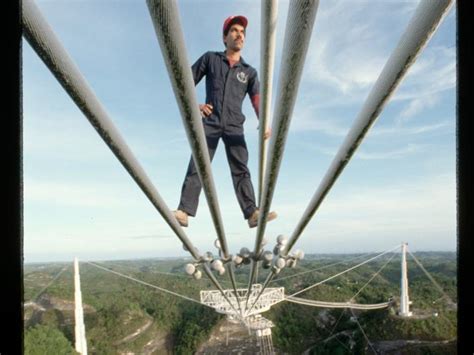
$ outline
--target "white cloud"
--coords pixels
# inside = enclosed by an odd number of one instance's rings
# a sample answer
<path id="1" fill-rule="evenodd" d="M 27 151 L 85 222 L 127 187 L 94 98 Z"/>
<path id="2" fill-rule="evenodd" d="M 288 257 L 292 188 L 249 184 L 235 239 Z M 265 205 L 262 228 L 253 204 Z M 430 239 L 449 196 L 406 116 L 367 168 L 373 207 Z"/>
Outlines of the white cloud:
<path id="1" fill-rule="evenodd" d="M 26 179 L 24 186 L 24 195 L 25 203 L 37 202 L 42 203 L 46 203 L 58 206 L 76 206 L 102 208 L 112 208 L 118 206 L 125 206 L 128 202 L 124 199 L 123 186 L 114 186 L 109 183 L 94 182 L 94 184 L 65 182 L 54 182 L 50 181 L 46 182 L 38 181 L 30 179 Z"/>
<path id="2" fill-rule="evenodd" d="M 454 127 L 454 122 L 444 121 L 440 121 L 431 124 L 425 125 L 414 126 L 406 127 L 400 125 L 400 124 L 392 126 L 374 127 L 370 133 L 371 137 L 381 136 L 388 135 L 416 135 L 431 132 L 444 130 L 449 127 Z"/>
<path id="3" fill-rule="evenodd" d="M 350 126 L 350 123 L 345 123 L 340 117 L 328 117 L 317 108 L 306 105 L 301 105 L 296 107 L 292 119 L 290 129 L 292 131 L 298 132 L 313 131 L 317 131 L 332 136 L 345 136 L 349 130 Z"/>
<path id="4" fill-rule="evenodd" d="M 335 185 L 306 229 L 299 242 L 307 252 L 345 251 L 366 250 L 389 247 L 403 240 L 417 244 L 418 249 L 435 249 L 439 246 L 453 248 L 455 229 L 455 178 L 453 173 L 431 176 L 426 176 L 403 183 L 395 182 L 381 186 L 361 186 Z M 107 205 L 107 210 L 114 218 L 110 220 L 97 219 L 95 223 L 83 223 L 73 228 L 48 221 L 45 227 L 28 223 L 25 227 L 25 252 L 31 256 L 33 251 L 37 253 L 81 253 L 83 258 L 97 258 L 94 252 L 102 249 L 112 253 L 111 244 L 115 253 L 139 256 L 152 250 L 156 250 L 156 255 L 178 255 L 182 253 L 180 241 L 173 237 L 164 249 L 156 237 L 170 235 L 169 228 L 148 204 L 140 213 L 145 216 L 128 215 L 126 219 L 117 213 L 116 205 Z M 272 246 L 275 235 L 292 233 L 317 186 L 309 188 L 299 185 L 277 188 L 272 209 L 279 213 L 279 217 L 267 226 L 266 236 Z M 219 194 L 222 211 L 231 252 L 235 252 L 243 246 L 252 247 L 255 232 L 247 228 L 233 195 Z M 199 213 L 186 232 L 200 250 L 207 251 L 215 238 L 215 233 L 205 199 L 200 204 Z M 86 200 L 79 200 L 86 206 L 95 207 Z M 127 200 L 129 208 L 137 209 Z M 101 200 L 107 204 L 118 202 Z M 78 198 L 66 194 L 65 198 Z M 97 210 L 91 209 L 90 214 L 95 214 Z"/>
<path id="5" fill-rule="evenodd" d="M 371 86 L 377 78 L 385 59 L 369 52 L 375 52 L 363 45 L 351 45 L 343 46 L 337 50 L 331 44 L 331 38 L 317 38 L 314 51 L 319 55 L 308 58 L 308 68 L 311 79 L 320 84 L 330 86 L 344 96 L 351 96 L 360 91 Z M 354 55 L 354 52 L 366 53 L 365 56 L 359 55 Z"/>
<path id="6" fill-rule="evenodd" d="M 367 11 L 370 4 L 361 3 L 349 4 L 339 1 L 326 4 L 321 4 L 309 52 L 313 54 L 307 59 L 307 71 L 309 75 L 309 79 L 314 80 L 321 85 L 327 85 L 344 96 L 351 96 L 371 86 L 377 78 L 386 60 L 387 45 L 386 40 L 389 35 L 381 31 L 380 20 L 384 15 L 380 8 L 374 11 Z M 399 9 L 390 15 L 396 17 Z M 385 10 L 393 9 L 389 5 Z"/>
<path id="7" fill-rule="evenodd" d="M 385 3 L 331 1 L 320 4 L 302 83 L 291 129 L 298 132 L 305 131 L 320 132 L 333 137 L 345 137 L 354 117 L 345 118 L 341 111 L 323 112 L 323 108 L 347 108 L 348 104 L 361 105 L 412 13 L 415 2 L 395 2 Z M 25 199 L 27 216 L 25 246 L 26 253 L 65 253 L 76 250 L 86 256 L 104 249 L 111 254 L 136 256 L 148 253 L 175 255 L 183 253 L 179 239 L 165 244 L 153 237 L 170 234 L 170 230 L 127 175 L 127 186 L 98 180 L 89 185 L 70 178 L 50 180 L 32 179 L 25 181 Z M 424 245 L 430 246 L 437 231 L 453 232 L 454 194 L 452 174 L 444 181 L 428 176 L 414 182 L 410 174 L 411 183 L 373 188 L 361 186 L 343 196 L 333 190 L 303 237 L 308 243 L 308 252 L 332 249 L 336 251 L 346 245 L 349 252 L 362 245 L 373 247 L 370 242 L 385 234 L 391 245 L 394 233 L 404 236 L 413 232 L 424 236 Z M 112 116 L 139 158 L 145 158 L 148 167 L 166 175 L 164 197 L 168 200 L 177 202 L 189 152 L 181 125 L 172 124 L 180 119 L 159 98 L 152 103 L 160 108 L 160 114 L 149 120 L 137 98 L 131 105 L 115 105 L 120 99 L 109 99 Z M 62 116 L 55 98 L 53 110 L 58 116 L 52 117 L 50 111 L 40 115 L 35 104 L 27 114 L 25 153 L 27 159 L 56 161 L 69 159 L 74 162 L 92 159 L 97 163 L 112 159 L 109 150 L 83 117 Z M 442 92 L 454 88 L 455 51 L 439 46 L 426 49 L 408 75 L 394 99 L 407 106 L 402 108 L 406 118 L 412 117 L 430 105 L 434 95 L 443 101 Z M 260 53 L 259 38 L 260 6 L 257 2 L 245 1 L 196 10 L 209 12 L 209 18 L 219 18 L 204 24 L 187 3 L 183 25 L 191 35 L 187 44 L 192 58 L 204 51 L 222 49 L 219 36 L 224 10 L 229 14 L 240 13 L 248 15 L 250 23 L 244 57 L 257 68 Z M 253 247 L 254 235 L 243 219 L 234 195 L 222 146 L 219 152 L 223 158 L 213 164 L 221 209 L 232 253 L 243 246 Z M 305 207 L 307 196 L 314 191 L 294 182 L 277 189 L 274 207 L 281 216 L 269 225 L 267 235 L 273 240 L 276 235 L 291 231 Z M 78 207 L 88 211 L 87 217 L 95 216 L 95 223 L 86 224 L 76 221 L 38 220 L 40 213 L 32 217 L 30 202 L 48 203 L 50 207 Z M 209 250 L 216 235 L 205 200 L 202 196 L 198 216 L 186 231 L 201 250 Z M 375 137 L 440 131 L 453 124 L 444 120 L 430 120 L 430 124 L 408 127 L 405 121 L 393 126 L 376 126 L 370 134 Z M 398 158 L 422 150 L 423 146 L 412 145 L 405 148 L 375 154 L 361 150 L 357 155 L 366 159 Z M 150 68 L 156 68 L 155 55 L 161 58 L 154 33 L 150 30 L 139 42 L 149 43 L 142 47 L 144 58 L 150 58 Z M 93 46 L 83 39 L 82 33 L 72 34 L 70 45 L 85 58 L 84 67 L 97 63 L 88 54 Z M 145 31 L 141 30 L 109 46 L 102 46 L 100 55 L 102 66 L 114 47 L 128 51 L 123 45 Z M 276 64 L 280 55 L 288 1 L 280 5 Z M 166 74 L 154 72 L 156 79 L 144 66 L 133 63 L 133 73 L 137 70 L 150 81 L 167 80 Z M 110 82 L 106 80 L 102 90 L 119 89 L 125 103 L 129 100 L 118 78 Z M 102 83 L 101 66 L 90 70 L 90 77 Z M 254 115 L 250 110 L 248 135 L 256 135 Z M 128 32 L 122 30 L 111 34 L 115 41 Z M 330 151 L 319 141 L 320 145 L 306 148 Z M 132 84 L 130 90 L 151 90 Z M 128 72 L 115 62 L 116 72 Z M 149 47 L 155 48 L 153 56 L 144 51 Z M 139 50 L 127 56 L 132 62 Z M 179 167 L 175 174 L 169 166 L 173 164 Z M 96 32 L 93 25 L 88 31 L 88 36 Z M 148 17 L 145 30 L 152 28 Z M 130 74 L 123 83 L 133 79 L 134 75 Z M 104 27 L 115 28 L 114 21 Z M 69 25 L 58 13 L 58 19 Z M 169 159 L 158 162 L 163 155 Z M 175 159 L 176 150 L 181 157 Z"/>
<path id="8" fill-rule="evenodd" d="M 154 234 L 150 235 L 143 235 L 131 236 L 127 238 L 134 239 L 139 239 L 137 240 L 144 239 L 170 239 L 176 237 L 172 235 L 161 235 Z"/>
<path id="9" fill-rule="evenodd" d="M 378 228 L 388 225 L 399 230 L 410 228 L 427 228 L 433 230 L 455 224 L 455 199 L 456 190 L 454 173 L 434 176 L 398 185 L 370 188 L 372 187 L 360 187 L 345 196 L 338 196 L 334 199 L 328 199 L 325 209 L 325 213 L 330 213 L 338 218 L 346 216 L 355 223 L 362 214 L 367 216 L 371 219 L 359 225 L 363 228 Z"/>
<path id="10" fill-rule="evenodd" d="M 401 86 L 399 91 L 393 97 L 393 101 L 408 101 L 402 110 L 398 120 L 401 121 L 406 120 L 421 113 L 426 109 L 434 107 L 441 101 L 441 94 L 446 91 L 456 89 L 456 55 L 455 48 L 435 47 L 427 50 L 425 54 L 416 62 L 412 69 L 407 75 L 404 82 Z"/>
<path id="11" fill-rule="evenodd" d="M 355 115 L 350 120 L 330 113 L 332 116 L 328 117 L 327 111 L 317 107 L 317 104 L 310 104 L 306 105 L 296 105 L 292 119 L 290 129 L 293 132 L 304 132 L 311 131 L 320 132 L 329 136 L 341 137 L 346 136 L 355 119 Z M 442 130 L 451 125 L 454 126 L 454 117 L 451 122 L 446 120 L 434 122 L 428 124 L 412 126 L 408 126 L 407 120 L 397 120 L 394 125 L 388 125 L 372 127 L 369 133 L 371 137 L 375 137 L 385 135 L 413 135 Z M 410 113 L 414 115 L 419 112 L 418 110 L 424 109 L 429 105 L 434 105 L 438 102 L 434 97 L 431 101 L 420 98 L 420 103 L 414 104 L 410 111 L 406 113 L 404 117 L 408 117 Z"/>
<path id="12" fill-rule="evenodd" d="M 448 249 L 455 250 L 456 197 L 455 177 L 453 173 L 421 178 L 400 184 L 395 183 L 381 187 L 361 186 L 344 189 L 343 193 L 337 188 L 328 195 L 297 243 L 309 251 L 319 251 L 344 252 L 358 250 L 370 250 L 389 247 L 405 240 L 416 245 L 417 250 Z M 292 228 L 296 225 L 303 211 L 304 202 L 300 205 L 278 205 L 279 212 L 294 222 Z"/>
<path id="13" fill-rule="evenodd" d="M 408 72 L 404 80 L 396 94 L 394 95 L 393 100 L 425 100 L 424 105 L 433 105 L 437 95 L 444 91 L 455 89 L 456 85 L 456 49 L 452 47 L 435 46 L 426 48 L 410 70 Z"/>
<path id="14" fill-rule="evenodd" d="M 431 96 L 427 96 L 415 98 L 411 100 L 405 108 L 401 111 L 400 116 L 400 120 L 405 120 L 418 114 L 424 111 L 425 109 L 433 107 L 439 102 L 439 96 L 435 94 Z"/>
<path id="15" fill-rule="evenodd" d="M 53 159 L 67 159 L 75 161 L 94 160 L 106 159 L 110 156 L 104 148 L 105 144 L 99 136 L 89 124 L 86 119 L 73 110 L 58 110 L 53 114 L 49 113 L 49 115 L 44 114 L 30 113 L 25 114 L 24 135 L 24 153 L 27 160 L 34 156 L 47 156 Z"/>
<path id="16" fill-rule="evenodd" d="M 418 153 L 422 152 L 426 149 L 424 145 L 414 144 L 409 144 L 402 148 L 391 150 L 371 152 L 367 151 L 363 149 L 359 149 L 354 153 L 353 159 L 368 160 L 383 160 L 400 159 Z M 304 148 L 319 152 L 331 157 L 335 156 L 339 148 L 331 147 L 315 143 L 299 143 L 300 146 L 304 146 Z"/>
<path id="17" fill-rule="evenodd" d="M 355 153 L 355 159 L 368 160 L 385 160 L 398 159 L 417 153 L 422 152 L 424 149 L 422 145 L 414 144 L 408 144 L 407 146 L 402 148 L 389 151 L 381 152 L 367 152 L 362 149 Z"/>
<path id="18" fill-rule="evenodd" d="M 339 2 L 330 3 L 328 8 L 322 8 L 318 14 L 308 56 L 305 67 L 306 76 L 302 83 L 304 87 L 304 96 L 307 102 L 317 101 L 319 107 L 332 107 L 363 102 L 377 79 L 405 28 L 408 21 L 406 11 L 412 11 L 413 3 L 390 3 L 367 10 L 374 5 L 363 2 L 344 9 Z M 422 108 L 434 106 L 433 95 L 454 88 L 456 81 L 455 69 L 456 65 L 456 57 L 455 48 L 437 45 L 432 47 L 428 44 L 415 63 L 409 70 L 400 87 L 392 100 L 418 100 L 409 104 L 412 106 L 403 114 L 407 117 L 420 112 Z"/>

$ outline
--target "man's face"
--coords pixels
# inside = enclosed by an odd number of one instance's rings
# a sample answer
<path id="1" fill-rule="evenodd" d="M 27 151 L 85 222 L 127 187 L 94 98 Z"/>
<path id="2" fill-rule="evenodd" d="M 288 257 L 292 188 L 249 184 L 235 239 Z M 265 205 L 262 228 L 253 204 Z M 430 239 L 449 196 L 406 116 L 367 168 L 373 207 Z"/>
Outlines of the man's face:
<path id="1" fill-rule="evenodd" d="M 242 49 L 244 44 L 245 36 L 245 30 L 243 26 L 237 23 L 232 25 L 231 26 L 226 36 L 223 37 L 224 43 L 226 43 L 226 47 L 231 50 L 238 51 Z"/>

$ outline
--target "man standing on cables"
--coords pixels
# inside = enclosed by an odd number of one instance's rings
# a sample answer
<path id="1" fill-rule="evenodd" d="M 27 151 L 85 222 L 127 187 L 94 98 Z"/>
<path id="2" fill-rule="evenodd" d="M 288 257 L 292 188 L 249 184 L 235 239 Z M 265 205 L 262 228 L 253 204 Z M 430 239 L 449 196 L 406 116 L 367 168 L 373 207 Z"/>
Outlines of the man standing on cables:
<path id="1" fill-rule="evenodd" d="M 248 20 L 243 16 L 231 16 L 225 20 L 223 27 L 223 41 L 226 48 L 224 52 L 207 52 L 198 59 L 191 67 L 195 85 L 206 75 L 206 103 L 199 106 L 203 119 L 203 124 L 210 156 L 212 161 L 220 138 L 223 140 L 232 177 L 235 192 L 242 212 L 250 228 L 256 227 L 258 222 L 259 210 L 256 205 L 254 191 L 248 166 L 248 152 L 245 140 L 243 126 L 245 118 L 242 112 L 242 104 L 247 92 L 258 118 L 259 112 L 259 83 L 256 70 L 244 61 L 240 54 L 244 44 Z M 182 188 L 180 203 L 174 215 L 182 227 L 188 227 L 188 216 L 195 216 L 202 186 L 192 156 L 191 158 Z M 275 212 L 269 212 L 267 221 L 273 220 L 277 216 Z M 265 133 L 264 139 L 270 138 L 271 132 L 269 128 Z"/>

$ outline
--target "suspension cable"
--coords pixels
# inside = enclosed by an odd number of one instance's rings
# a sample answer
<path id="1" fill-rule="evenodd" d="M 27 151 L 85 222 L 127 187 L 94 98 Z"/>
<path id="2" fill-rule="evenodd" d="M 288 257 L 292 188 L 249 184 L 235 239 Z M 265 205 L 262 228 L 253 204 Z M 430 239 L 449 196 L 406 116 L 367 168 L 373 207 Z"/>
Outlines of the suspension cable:
<path id="1" fill-rule="evenodd" d="M 376 350 L 373 348 L 372 344 L 369 339 L 359 322 L 356 315 L 354 313 L 353 309 L 351 309 L 351 314 L 352 312 L 353 317 L 361 331 L 361 332 L 365 338 L 367 340 L 368 344 L 374 353 L 375 354 L 377 354 Z"/>
<path id="2" fill-rule="evenodd" d="M 361 266 L 394 250 L 400 247 L 400 245 L 398 245 L 391 249 L 385 251 L 369 259 L 350 268 L 313 285 L 308 287 L 293 294 L 278 302 L 277 303 L 283 302 L 289 298 L 306 291 L 321 284 L 350 271 Z M 255 305 L 260 297 L 263 293 L 265 289 L 275 276 L 276 275 L 273 271 L 267 275 L 266 280 L 255 300 L 248 312 L 252 310 Z M 295 299 L 298 300 L 298 298 Z"/>
<path id="3" fill-rule="evenodd" d="M 215 186 L 212 173 L 210 158 L 208 150 L 194 83 L 188 59 L 176 0 L 147 0 L 148 8 L 166 65 L 178 105 L 180 110 L 183 123 L 191 149 L 197 172 L 203 187 L 222 252 L 234 290 L 239 308 L 240 306 L 234 272 L 229 253 Z"/>
<path id="4" fill-rule="evenodd" d="M 257 302 L 264 291 L 268 285 L 272 280 L 276 274 L 274 272 L 270 272 L 267 276 L 265 281 L 263 285 L 254 302 L 248 310 L 247 313 L 250 313 L 253 308 L 257 303 Z M 247 300 L 247 305 L 248 303 L 248 298 Z"/>
<path id="5" fill-rule="evenodd" d="M 338 339 L 338 334 L 340 333 L 333 335 L 333 334 L 343 316 L 346 311 L 344 308 L 327 338 L 324 341 L 323 339 L 323 343 L 324 343 L 330 340 L 331 337 L 333 337 L 349 352 L 350 352 L 350 350 L 347 346 L 347 345 L 342 342 L 342 341 Z"/>
<path id="6" fill-rule="evenodd" d="M 184 278 L 188 279 L 190 278 L 186 275 L 175 273 L 159 271 L 154 270 L 152 273 L 156 273 L 156 274 L 169 276 L 173 277 Z M 130 271 L 137 271 L 134 268 L 126 265 L 120 264 L 116 265 L 113 266 L 115 266 L 123 269 L 124 268 L 129 270 Z M 228 283 L 231 281 L 223 280 L 219 280 L 223 283 Z M 197 281 L 204 281 L 204 279 L 197 279 L 199 280 L 194 280 Z"/>
<path id="7" fill-rule="evenodd" d="M 287 255 L 296 242 L 341 173 L 363 140 L 372 125 L 378 117 L 408 70 L 431 38 L 453 4 L 453 0 L 442 0 L 435 2 L 428 0 L 422 0 L 418 6 L 399 42 L 390 56 L 349 132 L 310 202 L 282 253 Z M 260 217 L 265 217 L 264 223 L 269 209 L 266 205 L 265 197 L 262 204 L 265 208 Z M 272 195 L 273 184 L 271 185 L 265 195 Z M 259 223 L 259 229 L 265 225 L 260 218 Z M 272 137 L 270 144 L 275 141 L 277 137 Z M 272 146 L 269 153 L 273 160 Z M 269 169 L 265 175 L 269 175 L 273 169 Z M 263 292 L 263 287 L 256 301 Z M 261 241 L 258 234 L 257 242 Z"/>
<path id="8" fill-rule="evenodd" d="M 408 250 L 408 252 L 421 269 L 434 285 L 448 301 L 454 304 L 456 303 L 450 298 L 450 297 L 436 281 L 432 276 L 424 267 L 418 259 L 412 254 L 410 250 Z"/>
<path id="9" fill-rule="evenodd" d="M 326 282 L 346 273 L 355 269 L 376 259 L 400 247 L 400 245 L 397 245 L 397 246 L 389 250 L 383 252 L 367 260 L 356 265 L 336 274 L 303 289 L 294 293 L 287 297 L 293 297 L 297 295 L 307 291 L 319 285 L 326 283 Z"/>
<path id="10" fill-rule="evenodd" d="M 285 277 L 281 277 L 276 279 L 274 279 L 270 282 L 276 282 L 287 279 L 300 276 L 305 274 L 310 273 L 328 268 L 334 266 L 341 264 L 346 264 L 352 261 L 363 258 L 376 253 L 366 253 L 366 254 L 355 257 L 348 260 L 345 260 L 325 265 L 322 266 L 318 268 L 313 269 L 304 271 L 291 275 Z"/>
<path id="11" fill-rule="evenodd" d="M 327 306 L 336 307 L 340 306 L 345 308 L 349 306 L 354 309 L 375 309 L 384 308 L 388 306 L 389 302 L 387 302 L 376 304 L 357 304 L 352 302 L 359 293 L 379 274 L 388 264 L 392 260 L 396 254 L 394 252 L 389 259 L 362 287 L 352 296 L 348 302 L 335 302 L 317 301 L 289 296 L 284 299 L 288 301 L 312 306 L 323 307 Z"/>
<path id="12" fill-rule="evenodd" d="M 149 11 L 166 65 L 173 89 L 181 114 L 183 123 L 192 152 L 193 159 L 208 202 L 210 211 L 225 258 L 229 258 L 227 245 L 215 187 L 205 135 L 191 71 L 188 61 L 180 19 L 176 1 L 172 0 L 146 0 Z"/>
<path id="13" fill-rule="evenodd" d="M 316 307 L 327 308 L 346 308 L 364 310 L 372 310 L 386 308 L 390 305 L 390 301 L 374 304 L 360 304 L 349 302 L 332 302 L 318 301 L 301 298 L 288 296 L 284 301 L 310 306 Z"/>
<path id="14" fill-rule="evenodd" d="M 148 177 L 108 115 L 87 82 L 46 21 L 33 0 L 23 0 L 22 17 L 24 25 L 24 36 L 49 69 L 93 126 L 105 142 L 142 190 L 190 252 L 196 260 L 200 257 L 197 251 L 188 239 Z"/>
<path id="15" fill-rule="evenodd" d="M 277 0 L 269 0 L 267 1 L 261 1 L 261 55 L 260 77 L 261 75 L 260 85 L 261 91 L 259 113 L 259 161 L 258 195 L 259 207 L 261 203 L 267 153 L 267 145 L 264 136 L 269 124 L 270 111 L 271 107 L 273 72 L 275 56 L 276 29 L 277 25 L 278 4 Z"/>
<path id="16" fill-rule="evenodd" d="M 261 205 L 262 194 L 267 156 L 267 143 L 265 138 L 265 134 L 268 128 L 271 105 L 272 90 L 273 84 L 273 72 L 275 56 L 275 48 L 278 4 L 277 0 L 270 0 L 266 1 L 261 1 L 261 46 L 260 55 L 261 59 L 260 72 L 260 88 L 259 123 L 259 147 L 258 170 L 258 206 Z M 259 263 L 257 260 L 257 266 L 254 278 L 258 284 L 258 267 Z"/>
<path id="17" fill-rule="evenodd" d="M 192 256 L 197 260 L 203 258 L 192 244 L 137 160 L 85 79 L 45 19 L 33 0 L 24 0 L 22 6 L 23 35 L 45 64 L 86 117 L 101 137 L 167 223 L 181 241 Z M 225 295 L 219 283 L 212 274 L 207 265 L 204 265 L 204 271 L 230 304 L 232 304 Z"/>
<path id="18" fill-rule="evenodd" d="M 392 255 L 386 263 L 375 273 L 374 274 L 359 290 L 358 292 L 351 297 L 351 299 L 355 299 L 356 296 L 360 294 L 365 287 L 377 276 L 378 276 L 383 269 L 389 264 L 396 254 L 394 252 Z"/>
<path id="19" fill-rule="evenodd" d="M 333 335 L 334 331 L 336 330 L 337 326 L 342 318 L 344 314 L 347 311 L 344 308 L 340 315 L 332 329 L 330 333 L 323 342 L 323 343 L 329 341 L 329 340 Z M 345 347 L 350 353 L 350 350 L 343 342 L 339 340 L 337 335 L 336 333 L 335 338 L 343 347 Z"/>
<path id="20" fill-rule="evenodd" d="M 275 113 L 272 128 L 272 136 L 269 143 L 269 158 L 266 165 L 265 180 L 263 186 L 254 252 L 255 258 L 260 254 L 268 215 L 280 167 L 288 131 L 297 95 L 299 85 L 313 27 L 319 2 L 319 0 L 294 0 L 289 3 L 289 10 L 287 20 L 277 96 Z M 250 290 L 254 280 L 257 266 L 257 261 L 252 261 L 251 271 L 249 279 L 247 303 L 250 295 Z"/>
<path id="21" fill-rule="evenodd" d="M 83 261 L 86 263 L 95 267 L 114 274 L 119 276 L 139 283 L 156 289 L 158 290 L 189 301 L 200 304 L 201 305 L 211 307 L 193 298 L 182 295 L 175 292 L 160 287 L 141 280 L 135 278 L 131 276 L 123 274 L 119 272 L 112 270 L 100 265 L 93 262 L 87 261 Z"/>
<path id="22" fill-rule="evenodd" d="M 32 297 L 29 302 L 36 302 L 37 299 L 43 294 L 45 290 L 49 288 L 54 281 L 58 279 L 63 272 L 69 267 L 66 264 L 51 280 L 51 281 Z"/>
<path id="23" fill-rule="evenodd" d="M 399 42 L 386 63 L 354 123 L 314 195 L 293 233 L 284 251 L 288 253 L 312 218 L 337 179 L 340 175 L 373 124 L 413 63 L 431 38 L 452 5 L 453 0 L 442 0 L 434 2 L 430 0 L 422 0 L 418 6 Z"/>

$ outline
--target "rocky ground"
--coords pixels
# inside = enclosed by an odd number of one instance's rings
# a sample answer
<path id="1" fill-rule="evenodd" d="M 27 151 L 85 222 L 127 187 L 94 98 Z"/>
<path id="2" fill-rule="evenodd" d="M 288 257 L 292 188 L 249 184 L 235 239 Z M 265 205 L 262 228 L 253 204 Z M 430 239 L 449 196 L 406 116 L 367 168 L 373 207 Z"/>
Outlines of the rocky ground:
<path id="1" fill-rule="evenodd" d="M 226 320 L 224 320 L 217 325 L 210 335 L 208 340 L 198 348 L 196 354 L 216 355 L 225 354 L 236 354 L 241 355 L 260 354 L 261 350 L 255 335 L 249 335 L 247 328 L 238 322 L 233 322 Z"/>

